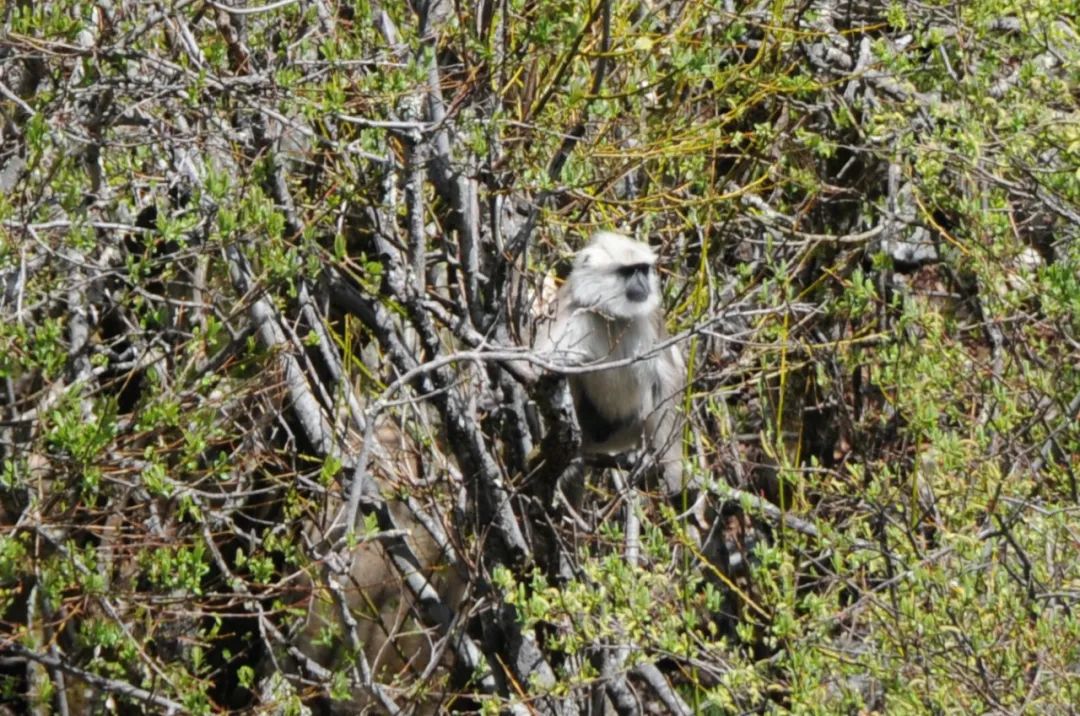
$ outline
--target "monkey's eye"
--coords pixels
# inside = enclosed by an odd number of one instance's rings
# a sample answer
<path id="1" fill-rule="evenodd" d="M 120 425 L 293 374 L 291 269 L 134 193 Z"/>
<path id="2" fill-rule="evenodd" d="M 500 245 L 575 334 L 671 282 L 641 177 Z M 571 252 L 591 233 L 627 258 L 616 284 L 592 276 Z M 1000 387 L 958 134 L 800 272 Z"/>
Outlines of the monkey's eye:
<path id="1" fill-rule="evenodd" d="M 652 269 L 651 264 L 638 264 L 632 265 L 622 266 L 617 269 L 617 273 L 621 278 L 628 279 L 636 275 L 648 276 Z"/>

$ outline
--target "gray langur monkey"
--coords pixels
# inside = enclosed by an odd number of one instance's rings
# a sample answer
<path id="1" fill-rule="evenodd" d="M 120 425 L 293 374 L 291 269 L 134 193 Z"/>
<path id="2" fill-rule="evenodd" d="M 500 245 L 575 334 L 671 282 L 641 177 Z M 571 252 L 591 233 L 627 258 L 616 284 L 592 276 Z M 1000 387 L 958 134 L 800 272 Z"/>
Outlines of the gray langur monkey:
<path id="1" fill-rule="evenodd" d="M 555 318 L 539 328 L 535 350 L 556 364 L 585 365 L 638 357 L 642 359 L 624 366 L 570 375 L 568 379 L 582 436 L 582 449 L 585 454 L 619 454 L 645 443 L 659 464 L 669 498 L 683 492 L 680 401 L 685 388 L 686 366 L 679 349 L 674 345 L 655 351 L 656 345 L 668 338 L 660 302 L 660 286 L 655 266 L 657 257 L 650 246 L 613 232 L 596 232 L 587 247 L 577 253 L 571 274 L 557 294 Z"/>

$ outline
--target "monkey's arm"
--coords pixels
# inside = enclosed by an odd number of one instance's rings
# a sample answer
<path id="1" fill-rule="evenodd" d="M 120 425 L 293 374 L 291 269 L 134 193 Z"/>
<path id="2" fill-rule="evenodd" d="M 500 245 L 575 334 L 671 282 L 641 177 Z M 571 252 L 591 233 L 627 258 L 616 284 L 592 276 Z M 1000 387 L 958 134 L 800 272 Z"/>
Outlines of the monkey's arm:
<path id="1" fill-rule="evenodd" d="M 561 305 L 554 320 L 541 324 L 538 328 L 537 339 L 534 346 L 534 353 L 552 363 L 567 365 L 579 365 L 593 359 L 590 343 L 591 330 L 588 315 L 580 309 L 575 310 Z"/>
<path id="2" fill-rule="evenodd" d="M 682 411 L 684 394 L 686 387 L 686 366 L 681 352 L 677 346 L 671 346 L 658 357 L 655 381 L 652 387 L 652 408 L 646 419 L 646 437 L 663 476 L 665 489 L 670 498 L 695 487 L 684 479 L 682 462 L 683 452 L 682 438 L 685 421 Z"/>

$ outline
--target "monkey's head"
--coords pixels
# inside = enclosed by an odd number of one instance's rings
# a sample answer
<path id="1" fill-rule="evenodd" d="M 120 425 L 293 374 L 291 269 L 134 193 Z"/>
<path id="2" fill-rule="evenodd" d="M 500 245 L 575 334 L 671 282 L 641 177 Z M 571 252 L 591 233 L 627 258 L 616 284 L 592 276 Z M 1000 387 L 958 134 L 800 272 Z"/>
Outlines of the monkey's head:
<path id="1" fill-rule="evenodd" d="M 648 245 L 617 233 L 601 231 L 594 234 L 588 246 L 577 254 L 571 277 L 571 293 L 574 303 L 581 307 L 594 309 L 613 318 L 630 319 L 648 316 L 658 309 L 660 301 L 659 284 L 655 268 L 656 255 Z"/>

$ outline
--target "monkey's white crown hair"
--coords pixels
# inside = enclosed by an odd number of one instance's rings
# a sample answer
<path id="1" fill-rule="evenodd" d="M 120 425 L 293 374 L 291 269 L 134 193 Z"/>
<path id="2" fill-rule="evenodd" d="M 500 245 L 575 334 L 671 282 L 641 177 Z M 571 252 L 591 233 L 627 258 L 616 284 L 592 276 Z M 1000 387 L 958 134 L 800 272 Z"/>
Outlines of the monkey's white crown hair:
<path id="1" fill-rule="evenodd" d="M 597 266 L 604 264 L 619 266 L 625 266 L 645 264 L 655 264 L 656 256 L 652 248 L 646 244 L 619 233 L 607 231 L 598 231 L 591 237 L 589 245 L 578 253 L 575 265 L 580 264 L 584 261 L 595 261 Z"/>
<path id="2" fill-rule="evenodd" d="M 593 235 L 588 245 L 577 254 L 573 267 L 572 298 L 577 306 L 593 309 L 617 318 L 637 318 L 649 315 L 659 307 L 659 284 L 654 272 L 650 277 L 650 292 L 646 301 L 634 302 L 627 299 L 625 293 L 625 281 L 618 273 L 618 268 L 645 265 L 654 266 L 657 259 L 655 252 L 646 244 L 614 232 L 600 231 Z"/>

